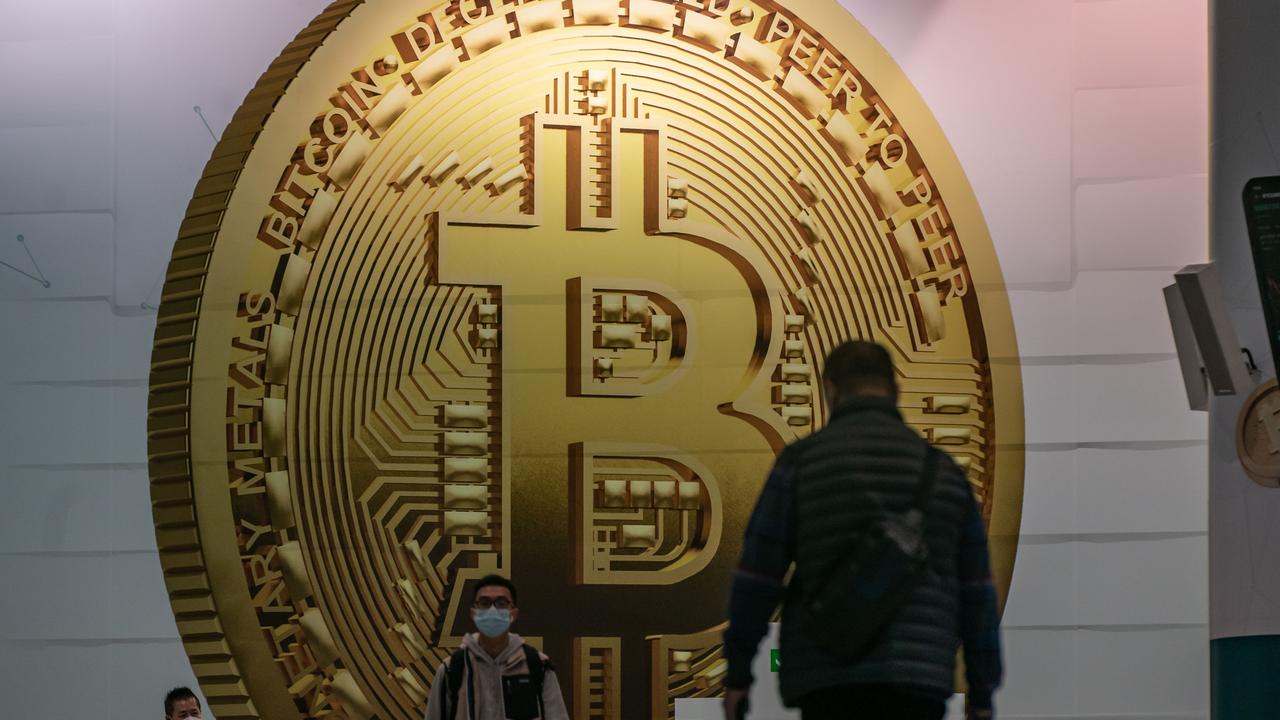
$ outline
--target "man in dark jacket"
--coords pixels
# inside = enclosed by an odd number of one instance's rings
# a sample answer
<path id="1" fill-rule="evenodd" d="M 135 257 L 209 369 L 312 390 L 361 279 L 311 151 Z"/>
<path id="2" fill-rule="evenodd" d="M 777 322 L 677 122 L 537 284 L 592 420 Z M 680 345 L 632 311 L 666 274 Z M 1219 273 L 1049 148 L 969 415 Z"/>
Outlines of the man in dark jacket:
<path id="1" fill-rule="evenodd" d="M 778 457 L 750 520 L 729 603 L 729 625 L 724 636 L 727 663 L 725 716 L 735 720 L 752 684 L 751 663 L 774 610 L 782 603 L 780 688 L 785 705 L 801 708 L 803 719 L 866 718 L 872 720 L 942 719 L 953 688 L 957 645 L 964 648 L 969 718 L 994 718 L 992 696 L 1002 677 L 997 607 L 981 513 L 963 472 L 948 456 L 938 459 L 933 488 L 922 505 L 929 562 L 904 605 L 879 630 L 871 644 L 855 656 L 833 653 L 814 641 L 813 622 L 800 627 L 798 608 L 807 588 L 821 587 L 823 578 L 846 557 L 864 530 L 886 514 L 910 510 L 929 445 L 905 423 L 898 410 L 895 374 L 889 352 L 875 343 L 858 341 L 843 343 L 828 355 L 823 374 L 823 390 L 831 411 L 827 426 L 787 447 Z M 788 585 L 783 582 L 791 564 L 796 567 Z"/>

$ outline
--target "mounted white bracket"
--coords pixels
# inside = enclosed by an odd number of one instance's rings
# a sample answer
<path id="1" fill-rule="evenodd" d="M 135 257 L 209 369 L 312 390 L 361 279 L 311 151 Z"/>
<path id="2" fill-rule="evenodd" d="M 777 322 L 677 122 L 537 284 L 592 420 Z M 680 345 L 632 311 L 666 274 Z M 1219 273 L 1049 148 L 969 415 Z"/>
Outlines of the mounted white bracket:
<path id="1" fill-rule="evenodd" d="M 1216 396 L 1232 395 L 1253 390 L 1257 369 L 1248 350 L 1241 347 L 1224 301 L 1217 272 L 1212 263 L 1186 266 L 1174 274 L 1175 283 L 1163 289 L 1166 304 L 1189 404 L 1192 410 L 1208 410 L 1209 389 Z"/>

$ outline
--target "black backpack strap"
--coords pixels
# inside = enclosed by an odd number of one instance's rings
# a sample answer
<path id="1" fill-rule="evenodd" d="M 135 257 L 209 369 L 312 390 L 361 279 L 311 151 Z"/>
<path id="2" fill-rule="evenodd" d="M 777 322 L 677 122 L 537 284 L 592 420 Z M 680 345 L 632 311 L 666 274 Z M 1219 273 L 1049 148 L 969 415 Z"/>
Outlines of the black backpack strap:
<path id="1" fill-rule="evenodd" d="M 522 647 L 529 672 L 534 685 L 540 692 L 542 688 L 546 670 L 546 664 L 543 660 L 539 651 L 525 643 Z"/>
<path id="2" fill-rule="evenodd" d="M 447 684 L 446 693 L 446 704 L 442 711 L 442 720 L 453 720 L 456 716 L 458 705 L 458 700 L 465 668 L 466 660 L 465 655 L 467 651 L 463 648 L 452 653 L 448 662 L 446 680 Z"/>
<path id="3" fill-rule="evenodd" d="M 544 662 L 538 650 L 524 643 L 522 647 L 532 683 L 537 695 L 539 718 L 545 718 L 545 709 L 543 705 L 543 685 L 548 663 Z"/>

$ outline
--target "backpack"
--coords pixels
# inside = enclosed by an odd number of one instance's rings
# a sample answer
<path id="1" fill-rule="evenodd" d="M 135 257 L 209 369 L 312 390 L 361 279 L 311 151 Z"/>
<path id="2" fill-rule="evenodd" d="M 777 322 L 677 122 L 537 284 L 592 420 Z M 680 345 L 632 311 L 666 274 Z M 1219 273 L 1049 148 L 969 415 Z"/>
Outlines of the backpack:
<path id="1" fill-rule="evenodd" d="M 883 516 L 855 538 L 847 553 L 825 574 L 824 583 L 803 594 L 798 610 L 801 623 L 812 641 L 830 654 L 856 660 L 873 644 L 880 632 L 893 618 L 920 583 L 928 567 L 929 553 L 925 532 L 926 518 L 924 508 L 935 482 L 940 451 L 927 446 L 924 461 L 908 511 Z"/>
<path id="2" fill-rule="evenodd" d="M 548 663 L 543 661 L 539 652 L 527 644 L 523 644 L 522 648 L 529 671 L 529 683 L 536 697 L 536 708 L 529 708 L 522 714 L 517 707 L 516 715 L 508 715 L 514 720 L 531 720 L 543 717 L 542 690 Z M 447 690 L 445 697 L 446 702 L 441 715 L 444 720 L 454 720 L 458 707 L 458 699 L 461 689 L 464 671 L 470 663 L 466 649 L 462 648 L 451 654 L 447 668 Z M 469 687 L 468 697 L 470 710 L 474 713 L 474 699 Z M 509 692 L 510 686 L 504 681 L 504 692 Z M 537 711 L 535 716 L 527 711 Z M 508 713 L 514 708 L 508 707 Z"/>

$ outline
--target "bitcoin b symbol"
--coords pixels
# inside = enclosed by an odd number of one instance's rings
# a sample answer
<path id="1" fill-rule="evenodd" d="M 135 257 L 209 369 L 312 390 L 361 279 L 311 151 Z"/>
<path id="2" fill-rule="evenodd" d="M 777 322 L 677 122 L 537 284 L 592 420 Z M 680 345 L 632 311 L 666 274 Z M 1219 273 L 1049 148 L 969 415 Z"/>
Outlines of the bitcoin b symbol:
<path id="1" fill-rule="evenodd" d="M 722 621 L 724 599 L 736 553 L 717 552 L 722 536 L 741 537 L 750 500 L 758 490 L 760 459 L 769 457 L 779 441 L 729 411 L 760 368 L 758 335 L 775 312 L 750 262 L 718 239 L 655 231 L 665 204 L 655 194 L 662 180 L 660 127 L 629 129 L 617 120 L 611 129 L 614 192 L 622 199 L 604 228 L 583 227 L 580 168 L 574 155 L 587 128 L 576 118 L 536 119 L 535 227 L 511 227 L 478 219 L 438 218 L 438 283 L 492 287 L 502 314 L 497 341 L 504 437 L 502 464 L 518 514 L 510 518 L 511 548 L 506 567 L 521 590 L 523 632 L 545 637 L 545 650 L 555 657 L 574 657 L 573 637 L 620 638 L 623 707 L 649 706 L 650 682 L 665 685 L 666 673 L 653 666 L 649 636 L 704 632 Z M 577 667 L 572 681 L 586 683 L 586 667 Z"/>

